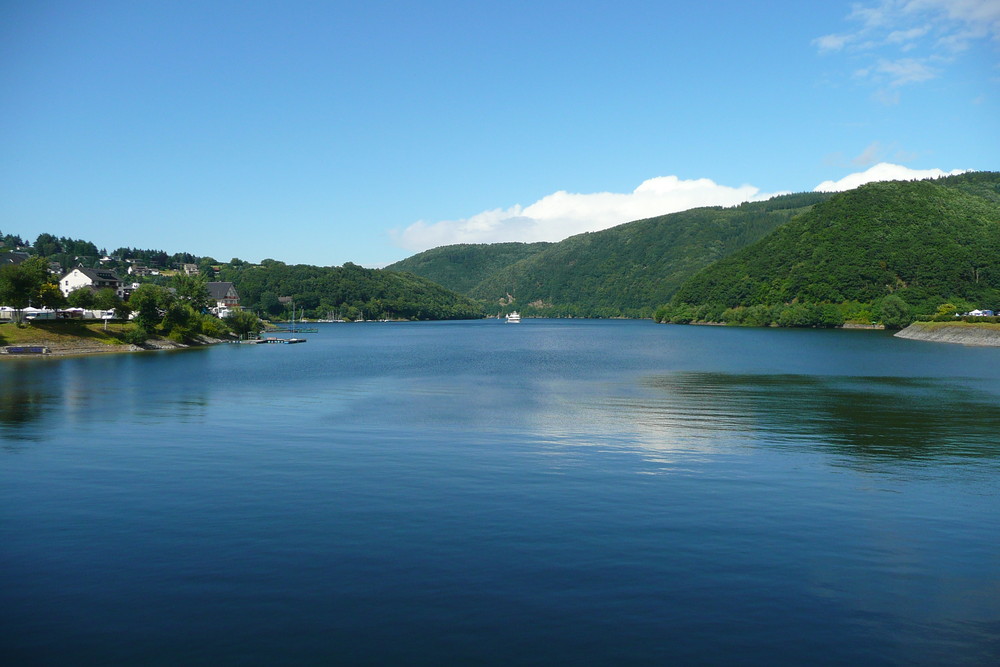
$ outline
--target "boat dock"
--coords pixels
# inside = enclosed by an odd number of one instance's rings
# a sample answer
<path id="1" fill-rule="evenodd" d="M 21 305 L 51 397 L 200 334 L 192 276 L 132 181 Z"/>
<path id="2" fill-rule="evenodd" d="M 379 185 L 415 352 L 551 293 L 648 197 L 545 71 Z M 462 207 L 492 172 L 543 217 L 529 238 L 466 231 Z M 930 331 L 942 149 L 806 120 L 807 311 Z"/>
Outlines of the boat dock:
<path id="1" fill-rule="evenodd" d="M 303 338 L 284 338 L 271 336 L 269 337 L 234 341 L 239 344 L 294 344 L 307 342 L 307 339 Z"/>

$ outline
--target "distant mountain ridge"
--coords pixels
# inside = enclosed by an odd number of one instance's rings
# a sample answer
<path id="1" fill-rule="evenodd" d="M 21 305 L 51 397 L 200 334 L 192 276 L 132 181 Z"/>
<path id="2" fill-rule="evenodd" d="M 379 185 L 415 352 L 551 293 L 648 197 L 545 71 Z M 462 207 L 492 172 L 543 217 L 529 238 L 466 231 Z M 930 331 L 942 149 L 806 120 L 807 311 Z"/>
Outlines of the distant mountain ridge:
<path id="1" fill-rule="evenodd" d="M 761 238 L 796 215 L 833 196 L 826 193 L 803 193 L 779 196 L 763 202 L 746 203 L 732 208 L 705 207 L 627 223 L 606 230 L 580 234 L 552 244 L 503 244 L 446 246 L 429 250 L 385 268 L 392 270 L 407 270 L 485 302 L 487 313 L 517 309 L 526 315 L 592 317 L 650 317 L 656 307 L 668 301 L 683 281 L 705 266 Z"/>

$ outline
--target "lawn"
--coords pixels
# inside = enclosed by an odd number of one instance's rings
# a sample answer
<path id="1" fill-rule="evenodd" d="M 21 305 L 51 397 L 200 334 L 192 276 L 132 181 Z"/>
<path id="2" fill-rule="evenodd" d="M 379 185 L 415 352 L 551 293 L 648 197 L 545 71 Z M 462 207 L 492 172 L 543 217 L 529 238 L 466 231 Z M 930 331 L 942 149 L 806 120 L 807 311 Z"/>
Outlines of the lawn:
<path id="1" fill-rule="evenodd" d="M 78 343 L 117 345 L 123 344 L 122 335 L 128 325 L 122 322 L 108 323 L 105 332 L 105 322 L 73 320 L 41 321 L 22 324 L 6 323 L 0 324 L 0 345 L 32 345 L 63 346 Z"/>

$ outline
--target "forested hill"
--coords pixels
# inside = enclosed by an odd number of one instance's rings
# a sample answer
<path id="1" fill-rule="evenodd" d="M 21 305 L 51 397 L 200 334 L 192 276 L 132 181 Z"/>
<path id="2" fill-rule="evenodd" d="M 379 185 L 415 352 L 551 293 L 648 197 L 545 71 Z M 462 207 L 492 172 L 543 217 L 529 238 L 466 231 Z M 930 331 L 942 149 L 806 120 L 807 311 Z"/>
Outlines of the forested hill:
<path id="1" fill-rule="evenodd" d="M 668 301 L 683 281 L 705 266 L 761 238 L 796 215 L 831 195 L 818 193 L 804 193 L 777 197 L 764 202 L 747 203 L 733 208 L 707 207 L 628 223 L 606 230 L 573 236 L 491 274 L 467 293 L 486 303 L 487 312 L 516 309 L 528 315 L 594 317 L 650 317 L 656 307 Z"/>
<path id="2" fill-rule="evenodd" d="M 750 313 L 755 324 L 768 324 L 765 308 L 772 307 L 770 322 L 791 323 L 795 318 L 785 313 L 787 322 L 780 322 L 778 311 L 791 304 L 802 310 L 804 304 L 842 304 L 841 315 L 851 319 L 852 308 L 859 320 L 878 319 L 880 304 L 891 296 L 894 309 L 927 316 L 943 308 L 1000 307 L 1000 172 L 978 172 L 931 181 L 873 183 L 838 194 L 754 244 L 696 274 L 681 287 L 661 317 L 677 321 L 691 320 L 736 321 Z"/>
<path id="3" fill-rule="evenodd" d="M 309 317 L 326 317 L 332 313 L 350 319 L 366 318 L 445 319 L 466 319 L 483 317 L 481 305 L 427 279 L 406 273 L 364 268 L 349 262 L 340 267 L 320 267 L 308 265 L 289 265 L 273 260 L 264 260 L 259 266 L 236 261 L 220 266 L 218 279 L 233 282 L 239 292 L 242 307 L 276 316 L 283 315 L 288 310 L 279 298 L 292 297 L 296 308 L 304 308 Z"/>
<path id="4" fill-rule="evenodd" d="M 438 247 L 422 252 L 390 265 L 384 268 L 393 271 L 406 271 L 431 280 L 447 288 L 460 293 L 467 293 L 488 276 L 511 264 L 532 256 L 553 245 L 545 242 L 531 243 L 513 243 L 478 244 L 460 244 Z"/>

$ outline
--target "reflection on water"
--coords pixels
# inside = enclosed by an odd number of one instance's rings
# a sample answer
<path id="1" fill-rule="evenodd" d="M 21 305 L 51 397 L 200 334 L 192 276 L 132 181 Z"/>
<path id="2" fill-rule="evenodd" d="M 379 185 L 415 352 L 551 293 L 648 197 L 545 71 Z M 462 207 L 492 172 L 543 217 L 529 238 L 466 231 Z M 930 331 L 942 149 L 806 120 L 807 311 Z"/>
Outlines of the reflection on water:
<path id="1" fill-rule="evenodd" d="M 952 379 L 888 377 L 830 377 L 795 375 L 763 375 L 689 372 L 647 378 L 644 384 L 655 390 L 651 398 L 618 400 L 615 405 L 645 427 L 680 433 L 690 437 L 718 437 L 720 432 L 736 434 L 765 445 L 796 445 L 829 447 L 848 455 L 868 458 L 921 460 L 957 457 L 996 457 L 1000 451 L 1000 403 L 997 396 L 972 382 L 964 383 Z"/>
<path id="2" fill-rule="evenodd" d="M 997 664 L 1000 564 L 996 557 L 1000 382 L 993 374 L 998 350 L 929 347 L 885 337 L 833 332 L 671 328 L 636 322 L 529 322 L 514 328 L 495 322 L 328 326 L 299 346 L 227 346 L 180 353 L 0 362 L 0 664 L 322 664 L 333 662 L 452 664 L 774 664 L 814 664 L 957 664 Z"/>
<path id="3" fill-rule="evenodd" d="M 25 387 L 7 384 L 0 386 L 0 434 L 14 439 L 33 440 L 38 439 L 38 433 L 29 427 L 34 422 L 40 418 L 46 405 L 50 402 L 50 396 L 33 387 Z"/>
<path id="4" fill-rule="evenodd" d="M 16 440 L 39 440 L 39 432 L 35 424 L 53 403 L 52 387 L 47 381 L 49 376 L 46 369 L 36 361 L 18 360 L 6 360 L 0 367 L 0 438 Z"/>
<path id="5" fill-rule="evenodd" d="M 206 380 L 181 361 L 183 355 L 172 352 L 168 361 L 161 355 L 111 355 L 104 357 L 66 359 L 6 360 L 0 366 L 0 437 L 18 440 L 39 440 L 41 435 L 56 429 L 89 425 L 99 429 L 101 425 L 134 420 L 138 423 L 183 422 L 199 421 L 205 417 L 210 402 Z"/>

